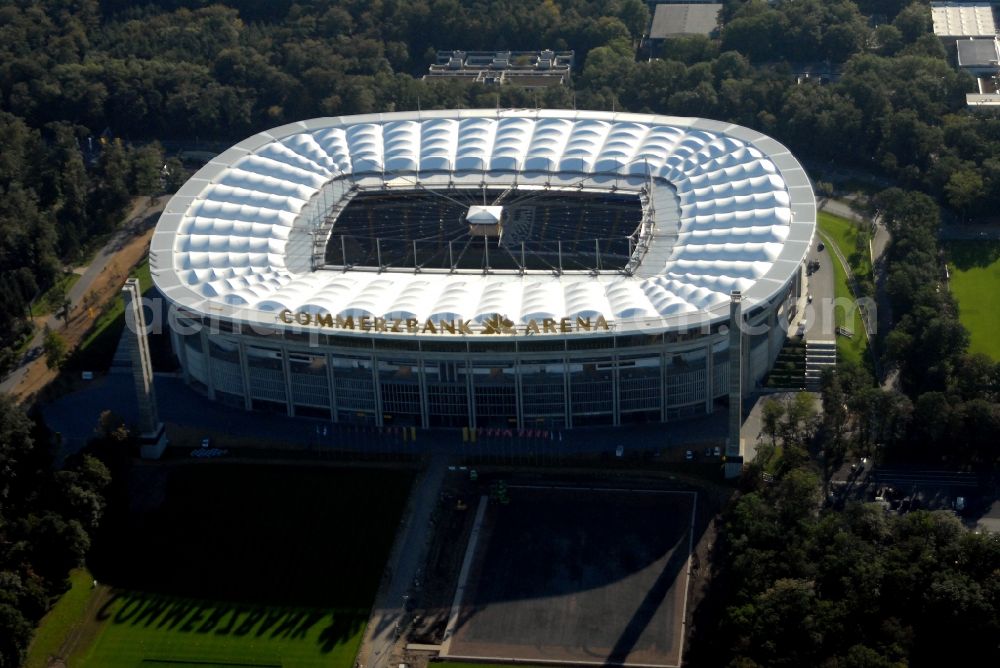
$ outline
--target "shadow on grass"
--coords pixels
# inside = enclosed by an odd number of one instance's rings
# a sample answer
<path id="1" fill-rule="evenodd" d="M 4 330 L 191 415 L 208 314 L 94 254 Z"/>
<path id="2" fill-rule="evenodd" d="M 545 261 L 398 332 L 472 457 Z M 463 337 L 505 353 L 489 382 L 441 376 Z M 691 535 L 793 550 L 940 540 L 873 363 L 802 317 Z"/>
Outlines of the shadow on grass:
<path id="1" fill-rule="evenodd" d="M 165 632 L 175 632 L 183 634 L 242 637 L 278 640 L 307 640 L 317 626 L 321 627 L 318 637 L 322 653 L 328 653 L 360 631 L 364 624 L 366 616 L 364 610 L 331 610 L 318 608 L 237 604 L 119 590 L 114 592 L 95 614 L 95 621 Z"/>
<path id="2" fill-rule="evenodd" d="M 1000 259 L 1000 242 L 988 240 L 980 241 L 955 241 L 949 242 L 945 245 L 950 260 L 960 271 L 966 271 L 973 268 L 989 266 Z"/>
<path id="3" fill-rule="evenodd" d="M 94 543 L 88 563 L 95 577 L 115 588 L 114 596 L 97 612 L 97 621 L 178 633 L 243 636 L 281 640 L 311 639 L 326 654 L 361 631 L 374 598 L 412 478 L 409 472 L 258 465 L 216 465 L 204 468 L 195 464 L 168 468 L 138 467 L 117 482 L 119 495 Z"/>

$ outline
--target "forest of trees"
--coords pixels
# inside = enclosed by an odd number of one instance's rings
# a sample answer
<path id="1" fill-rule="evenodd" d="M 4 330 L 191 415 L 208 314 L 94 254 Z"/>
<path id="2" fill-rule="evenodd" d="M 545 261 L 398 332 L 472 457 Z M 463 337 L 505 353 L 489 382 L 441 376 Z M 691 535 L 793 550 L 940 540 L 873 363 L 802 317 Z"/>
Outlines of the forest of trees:
<path id="1" fill-rule="evenodd" d="M 36 624 L 57 597 L 65 591 L 70 569 L 81 565 L 90 545 L 91 536 L 101 520 L 106 504 L 104 491 L 111 481 L 109 471 L 97 458 L 87 455 L 74 457 L 58 470 L 54 470 L 50 435 L 44 427 L 31 419 L 6 395 L 0 395 L 0 668 L 18 668 Z"/>
<path id="2" fill-rule="evenodd" d="M 759 468 L 751 468 L 745 491 L 725 512 L 716 560 L 721 565 L 709 599 L 714 617 L 698 624 L 688 659 L 691 665 L 730 666 L 734 668 L 824 666 L 843 668 L 886 668 L 968 664 L 995 665 L 1000 661 L 1000 576 L 1000 539 L 994 534 L 968 531 L 951 512 L 918 510 L 904 515 L 888 513 L 875 504 L 851 503 L 844 510 L 820 509 L 820 478 L 795 431 L 806 436 L 816 427 L 814 415 L 791 411 L 793 417 L 781 419 L 784 449 L 792 454 L 769 482 L 762 481 Z"/>
<path id="3" fill-rule="evenodd" d="M 984 356 L 968 354 L 968 334 L 958 320 L 956 305 L 944 281 L 936 234 L 940 218 L 937 204 L 925 194 L 892 187 L 871 198 L 893 236 L 888 251 L 886 287 L 895 325 L 885 338 L 884 364 L 899 375 L 898 389 L 877 386 L 867 369 L 843 363 L 823 376 L 820 412 L 809 395 L 801 393 L 785 403 L 772 400 L 763 407 L 764 452 L 782 451 L 772 475 L 763 476 L 766 458 L 758 457 L 745 473 L 741 493 L 725 513 L 707 609 L 721 616 L 696 633 L 690 657 L 694 665 L 880 668 L 950 664 L 957 656 L 973 658 L 980 665 L 1000 663 L 1000 535 L 967 530 L 950 511 L 889 513 L 878 505 L 849 500 L 845 509 L 824 507 L 822 493 L 833 472 L 849 458 L 868 456 L 874 460 L 992 472 L 1000 458 L 1000 365 Z"/>
<path id="4" fill-rule="evenodd" d="M 711 596 L 723 616 L 696 638 L 691 658 L 701 665 L 874 667 L 949 661 L 943 650 L 960 642 L 991 665 L 1000 662 L 995 640 L 1000 634 L 1000 550 L 997 538 L 968 533 L 943 513 L 888 516 L 865 506 L 819 511 L 821 483 L 829 471 L 813 463 L 818 448 L 829 463 L 859 453 L 976 467 L 995 465 L 1000 427 L 1000 367 L 985 357 L 967 354 L 968 340 L 943 279 L 937 238 L 941 207 L 965 219 L 1000 209 L 1000 116 L 968 111 L 964 97 L 975 85 L 933 33 L 927 0 L 724 0 L 718 37 L 686 37 L 651 46 L 642 41 L 651 13 L 640 0 L 0 0 L 0 370 L 11 364 L 29 331 L 28 304 L 120 221 L 133 195 L 158 192 L 166 156 L 161 146 L 235 141 L 255 132 L 309 117 L 395 110 L 496 106 L 598 109 L 703 116 L 736 122 L 775 136 L 809 164 L 847 166 L 897 184 L 871 199 L 891 233 L 886 288 L 895 326 L 884 342 L 884 362 L 899 373 L 899 390 L 878 388 L 867 370 L 845 366 L 824 379 L 822 419 L 803 404 L 773 414 L 773 438 L 783 446 L 782 467 L 768 484 L 752 469 L 742 494 L 728 511 L 719 550 L 725 567 Z M 100 517 L 108 471 L 89 457 L 53 474 L 43 431 L 0 397 L 0 668 L 16 664 L 35 623 L 87 548 L 89 533 Z M 420 79 L 438 49 L 574 49 L 577 65 L 571 85 L 537 91 Z M 797 76 L 806 70 L 837 73 L 831 82 Z"/>
<path id="5" fill-rule="evenodd" d="M 610 109 L 702 116 L 734 121 L 773 135 L 806 159 L 848 165 L 895 179 L 901 186 L 925 192 L 965 217 L 996 210 L 1000 196 L 1000 118 L 968 113 L 963 102 L 974 81 L 950 63 L 948 54 L 932 32 L 927 1 L 873 0 L 727 0 L 721 14 L 723 27 L 717 40 L 696 36 L 671 40 L 649 52 L 642 40 L 651 14 L 642 0 L 234 0 L 219 3 L 206 0 L 9 0 L 0 3 L 0 334 L 0 368 L 8 366 L 27 331 L 26 308 L 33 297 L 50 286 L 63 263 L 76 261 L 83 245 L 113 227 L 132 193 L 149 192 L 148 167 L 164 161 L 153 141 L 232 141 L 280 124 L 315 116 L 422 108 L 515 106 Z M 438 49 L 574 49 L 579 67 L 571 85 L 537 91 L 420 79 Z M 802 84 L 795 74 L 807 65 L 843 73 L 837 81 L 822 86 L 815 76 Z"/>

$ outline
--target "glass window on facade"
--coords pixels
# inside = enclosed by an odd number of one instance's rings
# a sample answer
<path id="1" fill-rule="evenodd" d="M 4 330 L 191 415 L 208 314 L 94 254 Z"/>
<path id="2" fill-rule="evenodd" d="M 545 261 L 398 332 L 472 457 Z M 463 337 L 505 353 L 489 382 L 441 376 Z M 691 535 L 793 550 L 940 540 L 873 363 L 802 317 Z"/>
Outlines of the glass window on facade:
<path id="1" fill-rule="evenodd" d="M 668 355 L 665 370 L 667 401 L 669 407 L 686 406 L 694 404 L 704 404 L 706 395 L 706 359 L 704 350 Z"/>
<path id="2" fill-rule="evenodd" d="M 456 427 L 469 426 L 468 387 L 464 361 L 458 360 L 427 361 L 424 368 L 425 373 L 430 427 Z"/>
<path id="3" fill-rule="evenodd" d="M 730 360 L 728 347 L 728 343 L 716 346 L 713 359 L 713 385 L 712 392 L 714 398 L 727 396 L 729 391 L 729 368 Z"/>
<path id="4" fill-rule="evenodd" d="M 286 402 L 285 386 L 286 386 L 283 368 L 283 355 L 281 350 L 264 348 L 248 347 L 246 349 L 250 396 L 255 400 L 263 400 L 271 402 L 282 403 Z M 269 406 L 265 410 L 276 410 Z"/>
<path id="5" fill-rule="evenodd" d="M 329 408 L 330 400 L 326 361 L 325 355 L 319 355 L 297 352 L 289 352 L 288 357 L 293 402 L 296 407 L 296 415 L 306 415 L 310 412 L 299 408 L 314 407 Z"/>
<path id="6" fill-rule="evenodd" d="M 370 357 L 357 357 L 337 356 L 331 358 L 334 381 L 338 419 L 345 422 L 355 422 L 368 423 L 374 420 L 376 404 L 372 374 L 372 363 Z"/>
<path id="7" fill-rule="evenodd" d="M 517 426 L 516 396 L 516 382 L 514 364 L 509 361 L 474 361 L 471 374 L 475 401 L 476 427 L 506 427 Z"/>
<path id="8" fill-rule="evenodd" d="M 415 360 L 397 359 L 380 359 L 378 363 L 378 372 L 382 404 L 383 421 L 385 425 L 420 426 L 422 421 L 419 363 Z"/>
<path id="9" fill-rule="evenodd" d="M 520 365 L 523 417 L 525 426 L 544 426 L 552 428 L 559 428 L 565 425 L 566 400 L 565 391 L 565 379 L 566 367 L 562 359 L 524 361 Z"/>
<path id="10" fill-rule="evenodd" d="M 658 420 L 661 405 L 662 391 L 662 374 L 659 354 L 648 356 L 624 356 L 619 359 L 619 409 L 622 415 L 622 420 L 625 421 L 625 415 L 634 412 L 655 412 Z"/>
<path id="11" fill-rule="evenodd" d="M 598 359 L 568 360 L 573 426 L 585 426 L 595 424 L 610 424 L 613 419 L 613 363 L 606 358 L 596 358 Z"/>

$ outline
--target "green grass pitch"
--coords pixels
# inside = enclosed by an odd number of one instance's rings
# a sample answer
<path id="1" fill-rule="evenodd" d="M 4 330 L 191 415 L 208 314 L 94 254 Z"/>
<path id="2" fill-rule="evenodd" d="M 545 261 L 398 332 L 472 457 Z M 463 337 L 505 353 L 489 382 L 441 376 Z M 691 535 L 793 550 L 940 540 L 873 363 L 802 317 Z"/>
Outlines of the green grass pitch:
<path id="1" fill-rule="evenodd" d="M 102 668 L 149 666 L 330 666 L 346 668 L 352 666 L 412 480 L 411 472 L 373 469 L 346 469 L 318 466 L 201 464 L 161 469 L 137 487 L 162 488 L 163 501 L 141 515 L 123 513 L 109 519 L 106 532 L 96 540 L 90 559 L 94 577 L 112 589 L 97 591 L 69 625 L 63 615 L 57 617 L 61 629 L 39 629 L 39 637 L 62 635 L 71 639 L 48 639 L 46 655 L 59 650 L 69 665 Z"/>
<path id="2" fill-rule="evenodd" d="M 1000 337 L 996 336 L 1000 328 L 1000 242 L 985 240 L 970 241 L 952 241 L 945 244 L 949 260 L 950 288 L 958 304 L 960 321 L 970 331 L 970 352 L 987 354 L 995 361 L 1000 360 Z"/>

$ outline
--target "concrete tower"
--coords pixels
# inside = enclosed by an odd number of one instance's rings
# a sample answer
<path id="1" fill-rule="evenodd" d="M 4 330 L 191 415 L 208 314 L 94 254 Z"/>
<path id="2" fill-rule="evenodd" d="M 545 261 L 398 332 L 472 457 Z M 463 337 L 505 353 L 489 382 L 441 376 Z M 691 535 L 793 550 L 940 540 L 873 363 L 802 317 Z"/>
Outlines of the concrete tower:
<path id="1" fill-rule="evenodd" d="M 138 279 L 129 277 L 122 290 L 125 309 L 126 330 L 124 334 L 131 361 L 135 389 L 139 411 L 139 421 L 141 452 L 143 458 L 156 459 L 160 457 L 167 444 L 163 423 L 159 419 L 155 394 L 146 325 Z"/>
<path id="2" fill-rule="evenodd" d="M 728 479 L 739 476 L 742 469 L 741 442 L 744 355 L 743 346 L 742 303 L 741 291 L 732 291 L 731 297 L 729 328 L 729 425 L 726 449 L 725 475 Z"/>

